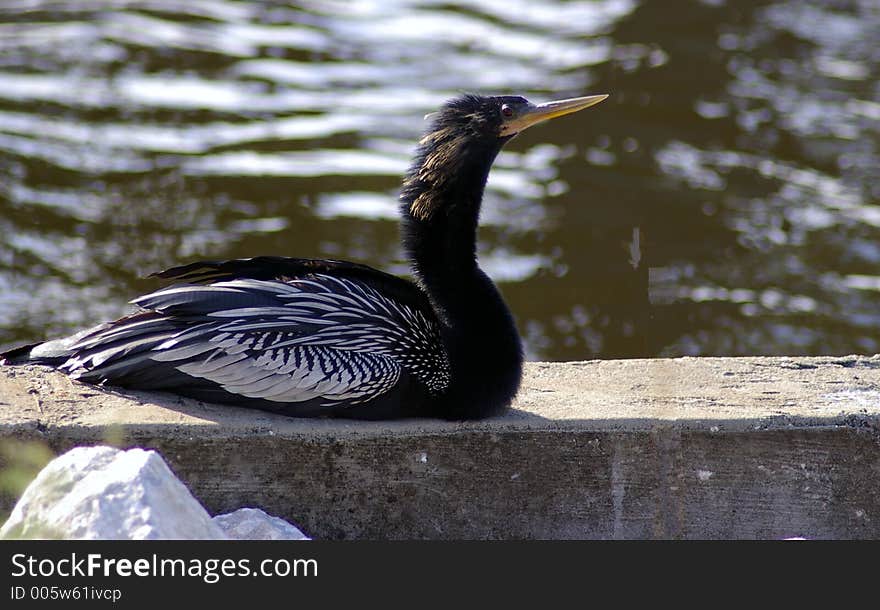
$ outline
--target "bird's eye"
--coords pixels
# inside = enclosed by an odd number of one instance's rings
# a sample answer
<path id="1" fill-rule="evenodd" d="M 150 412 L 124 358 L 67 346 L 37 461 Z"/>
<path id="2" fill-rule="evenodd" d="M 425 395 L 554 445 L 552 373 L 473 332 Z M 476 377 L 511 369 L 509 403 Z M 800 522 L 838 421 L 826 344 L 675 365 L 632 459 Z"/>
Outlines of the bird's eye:
<path id="1" fill-rule="evenodd" d="M 506 104 L 504 104 L 501 108 L 501 113 L 505 118 L 509 118 L 513 116 L 514 112 L 513 108 Z"/>

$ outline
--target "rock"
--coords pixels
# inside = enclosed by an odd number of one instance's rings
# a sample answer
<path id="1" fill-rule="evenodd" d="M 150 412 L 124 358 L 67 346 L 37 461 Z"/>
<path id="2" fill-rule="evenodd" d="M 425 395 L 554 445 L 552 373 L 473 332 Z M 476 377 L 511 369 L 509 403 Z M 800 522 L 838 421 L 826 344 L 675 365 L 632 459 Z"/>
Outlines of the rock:
<path id="1" fill-rule="evenodd" d="M 183 484 L 174 475 L 157 452 L 139 449 L 121 450 L 103 446 L 75 448 L 50 462 L 29 485 L 0 531 L 0 538 L 127 539 L 227 539 L 225 534 Z"/>
<path id="2" fill-rule="evenodd" d="M 241 540 L 310 540 L 297 527 L 280 518 L 271 516 L 259 509 L 249 508 L 242 508 L 231 513 L 215 516 L 212 520 L 231 538 Z"/>
<path id="3" fill-rule="evenodd" d="M 76 448 L 51 461 L 30 484 L 0 531 L 0 538 L 125 539 L 229 539 L 270 540 L 309 540 L 298 528 L 259 509 L 245 508 L 212 518 L 170 469 L 158 453 L 135 448 L 125 451 L 103 446 Z"/>

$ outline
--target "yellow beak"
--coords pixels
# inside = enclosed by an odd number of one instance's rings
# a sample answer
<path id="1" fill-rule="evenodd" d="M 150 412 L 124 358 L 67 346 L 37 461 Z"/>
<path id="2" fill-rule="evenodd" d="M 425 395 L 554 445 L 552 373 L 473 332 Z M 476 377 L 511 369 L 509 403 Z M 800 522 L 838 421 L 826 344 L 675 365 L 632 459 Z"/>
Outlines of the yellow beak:
<path id="1" fill-rule="evenodd" d="M 500 135 L 504 136 L 516 134 L 532 126 L 550 119 L 573 113 L 595 105 L 603 101 L 610 96 L 602 94 L 548 102 L 532 106 L 518 116 L 511 119 L 501 127 Z"/>

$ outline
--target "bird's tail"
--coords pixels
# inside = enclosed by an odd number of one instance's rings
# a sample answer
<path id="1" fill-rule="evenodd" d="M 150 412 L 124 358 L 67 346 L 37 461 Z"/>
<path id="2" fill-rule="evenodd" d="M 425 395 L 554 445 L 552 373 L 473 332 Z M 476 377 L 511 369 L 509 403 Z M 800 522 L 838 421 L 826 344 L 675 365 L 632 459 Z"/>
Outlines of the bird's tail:
<path id="1" fill-rule="evenodd" d="M 37 364 L 58 367 L 65 363 L 76 351 L 76 346 L 80 340 L 93 334 L 109 325 L 103 324 L 98 326 L 81 331 L 73 335 L 59 339 L 23 345 L 0 354 L 0 365 L 10 365 Z"/>
<path id="2" fill-rule="evenodd" d="M 55 367 L 62 365 L 70 356 L 70 352 L 66 348 L 64 340 L 57 340 L 43 343 L 33 343 L 20 346 L 0 354 L 0 366 L 7 365 L 39 364 Z"/>
<path id="3" fill-rule="evenodd" d="M 39 343 L 33 343 L 17 347 L 5 352 L 0 353 L 0 365 L 19 365 L 23 364 L 34 363 L 31 357 L 31 352 Z"/>

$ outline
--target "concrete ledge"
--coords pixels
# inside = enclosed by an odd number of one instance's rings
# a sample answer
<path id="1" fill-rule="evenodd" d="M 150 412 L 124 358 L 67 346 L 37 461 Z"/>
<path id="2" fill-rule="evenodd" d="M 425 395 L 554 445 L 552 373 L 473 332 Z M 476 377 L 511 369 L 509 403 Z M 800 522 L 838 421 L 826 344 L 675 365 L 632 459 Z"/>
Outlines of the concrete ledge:
<path id="1" fill-rule="evenodd" d="M 212 514 L 251 505 L 291 521 L 315 538 L 570 538 L 880 538 L 880 357 L 812 358 L 695 358 L 530 364 L 514 410 L 502 417 L 474 423 L 453 423 L 431 420 L 368 422 L 293 419 L 255 411 L 211 405 L 167 395 L 99 390 L 38 367 L 0 367 L 0 440 L 39 440 L 58 453 L 77 445 L 101 443 L 156 448 Z M 0 495 L 0 510 L 9 511 L 15 498 Z"/>

